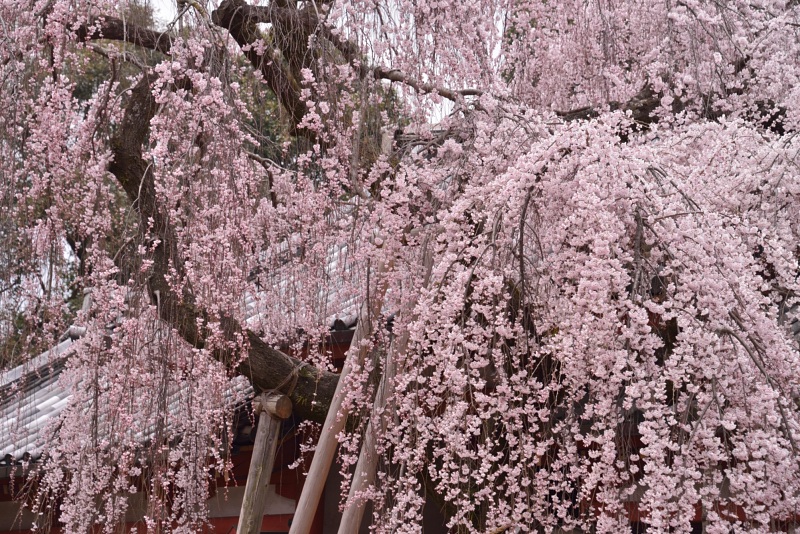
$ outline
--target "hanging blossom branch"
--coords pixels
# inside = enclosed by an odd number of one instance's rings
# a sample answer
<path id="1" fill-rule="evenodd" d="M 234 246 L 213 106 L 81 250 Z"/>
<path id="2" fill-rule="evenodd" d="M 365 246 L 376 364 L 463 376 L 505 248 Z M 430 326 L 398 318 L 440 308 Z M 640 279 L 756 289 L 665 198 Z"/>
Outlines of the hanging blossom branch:
<path id="1" fill-rule="evenodd" d="M 195 348 L 206 348 L 209 331 L 203 327 L 213 320 L 206 311 L 196 306 L 194 296 L 186 289 L 181 295 L 174 292 L 167 279 L 170 273 L 182 272 L 182 262 L 178 254 L 175 233 L 168 218 L 161 211 L 155 188 L 152 167 L 143 159 L 142 151 L 149 129 L 150 123 L 158 108 L 151 89 L 152 75 L 146 71 L 131 92 L 118 133 L 110 140 L 114 159 L 108 168 L 120 184 L 140 216 L 140 232 L 154 233 L 159 243 L 153 249 L 153 261 L 148 283 L 148 289 L 152 300 L 158 307 L 160 318 L 176 330 L 185 341 Z M 226 345 L 233 347 L 244 344 L 249 356 L 237 365 L 237 372 L 248 377 L 257 391 L 280 389 L 291 383 L 293 389 L 288 392 L 294 404 L 295 412 L 299 417 L 317 421 L 323 420 L 337 383 L 338 375 L 308 365 L 268 345 L 255 334 L 230 317 L 221 317 L 219 321 Z M 235 359 L 229 350 L 213 349 L 214 356 L 222 362 L 229 363 Z"/>
<path id="2" fill-rule="evenodd" d="M 207 332 L 198 326 L 209 322 L 208 314 L 194 305 L 191 294 L 175 295 L 165 279 L 171 269 L 181 269 L 174 234 L 165 217 L 160 213 L 151 171 L 142 156 L 142 147 L 146 139 L 150 121 L 156 112 L 156 106 L 150 87 L 151 79 L 146 73 L 131 93 L 120 132 L 111 142 L 115 159 L 109 170 L 113 173 L 138 211 L 142 221 L 153 220 L 161 243 L 155 248 L 153 270 L 149 283 L 152 299 L 159 302 L 161 318 L 173 327 L 192 347 L 201 348 L 205 346 Z M 257 52 L 251 45 L 261 38 L 254 24 L 268 22 L 280 27 L 283 33 L 301 29 L 304 35 L 319 30 L 348 58 L 355 60 L 356 48 L 352 43 L 340 40 L 326 29 L 314 13 L 276 6 L 249 6 L 242 0 L 227 0 L 212 14 L 213 22 L 228 30 L 254 66 L 260 70 L 268 86 L 291 115 L 293 125 L 299 124 L 306 110 L 298 85 L 280 61 L 273 61 Z M 323 420 L 337 380 L 337 375 L 308 366 L 269 346 L 256 335 L 230 318 L 222 318 L 225 340 L 232 344 L 247 339 L 249 358 L 236 370 L 250 378 L 257 390 L 267 390 L 282 386 L 288 376 L 298 376 L 292 398 L 299 416 L 318 421 Z M 80 41 L 103 39 L 123 41 L 168 55 L 171 49 L 170 35 L 145 29 L 113 17 L 98 17 L 90 24 L 79 26 L 75 34 Z M 374 68 L 366 70 L 376 78 L 403 83 L 421 92 L 435 92 L 453 100 L 466 96 L 480 96 L 480 90 L 454 91 L 415 81 L 397 70 Z M 659 97 L 648 85 L 624 105 L 611 105 L 612 109 L 629 109 L 637 122 L 648 124 L 657 120 L 655 112 L 659 104 Z M 566 121 L 589 119 L 600 114 L 594 107 L 557 113 Z M 230 361 L 230 354 L 215 353 L 221 361 Z M 313 135 L 313 132 L 295 131 L 296 135 Z"/>
<path id="3" fill-rule="evenodd" d="M 480 97 L 484 92 L 479 89 L 452 89 L 417 80 L 397 69 L 367 66 L 361 63 L 362 57 L 358 46 L 334 33 L 321 21 L 316 13 L 308 8 L 300 10 L 271 4 L 266 6 L 252 6 L 241 0 L 225 0 L 212 14 L 212 22 L 227 30 L 241 48 L 252 65 L 260 71 L 268 86 L 291 116 L 294 127 L 300 123 L 307 109 L 300 97 L 300 85 L 274 57 L 260 53 L 253 45 L 262 37 L 255 24 L 266 23 L 274 25 L 277 35 L 301 34 L 307 36 L 317 33 L 330 42 L 349 63 L 358 65 L 359 75 L 362 79 L 370 76 L 374 78 L 403 84 L 422 94 L 436 94 L 455 102 L 467 97 Z M 115 17 L 97 17 L 91 23 L 80 25 L 76 31 L 77 41 L 102 39 L 122 41 L 165 54 L 170 52 L 172 35 L 143 28 Z M 627 111 L 637 124 L 648 125 L 658 121 L 657 111 L 662 97 L 648 84 L 627 102 L 612 102 L 608 109 Z M 566 121 L 586 120 L 598 117 L 602 110 L 592 105 L 570 110 L 556 111 L 556 115 Z M 676 101 L 672 108 L 677 111 L 687 107 L 687 103 Z M 772 129 L 783 127 L 779 117 L 769 125 Z M 293 47 L 283 46 L 283 56 L 292 56 Z M 718 119 L 719 115 L 707 110 L 707 118 Z M 309 135 L 311 132 L 294 130 L 294 134 Z M 284 57 L 290 64 L 297 61 L 291 57 Z M 278 39 L 279 44 L 286 39 Z"/>
<path id="4" fill-rule="evenodd" d="M 154 247 L 152 271 L 148 281 L 150 297 L 158 306 L 160 318 L 176 330 L 185 341 L 195 348 L 205 348 L 209 332 L 197 325 L 206 325 L 212 320 L 206 311 L 197 307 L 193 295 L 186 290 L 180 295 L 175 294 L 166 278 L 172 269 L 181 273 L 181 261 L 178 255 L 174 229 L 159 207 L 151 166 L 143 159 L 142 148 L 146 141 L 150 123 L 158 108 L 151 89 L 152 74 L 145 71 L 137 85 L 132 89 L 118 133 L 111 141 L 114 158 L 109 168 L 140 215 L 140 232 L 148 232 L 147 220 L 152 222 L 149 232 L 157 232 L 158 246 Z M 230 317 L 220 319 L 226 342 L 232 347 L 245 341 L 249 356 L 238 364 L 237 372 L 249 378 L 256 391 L 280 390 L 291 384 L 290 398 L 299 417 L 320 422 L 324 419 L 338 380 L 338 375 L 315 368 L 272 347 Z M 113 17 L 98 17 L 90 24 L 80 26 L 76 32 L 78 41 L 101 39 L 121 41 L 166 54 L 170 53 L 172 42 L 169 34 L 148 30 Z M 222 362 L 232 362 L 232 354 L 216 349 L 213 355 Z"/>
<path id="5" fill-rule="evenodd" d="M 159 212 L 150 172 L 142 157 L 141 148 L 146 137 L 149 122 L 156 112 L 148 76 L 144 76 L 133 92 L 126 110 L 123 126 L 112 143 L 115 159 L 111 169 L 139 211 L 143 221 L 151 217 L 158 222 L 154 227 L 165 229 L 159 237 L 162 242 L 155 250 L 154 273 L 150 280 L 150 291 L 160 302 L 161 318 L 177 329 L 181 336 L 194 347 L 204 347 L 206 333 L 196 325 L 209 322 L 205 312 L 193 307 L 191 295 L 173 295 L 164 275 L 179 263 L 168 225 Z M 226 0 L 213 15 L 215 23 L 226 28 L 245 51 L 248 58 L 263 74 L 268 86 L 291 113 L 295 125 L 305 112 L 305 104 L 300 100 L 298 88 L 279 61 L 270 61 L 248 46 L 261 37 L 255 29 L 255 23 L 269 22 L 288 31 L 300 29 L 307 34 L 320 30 L 348 59 L 356 60 L 356 46 L 331 34 L 319 21 L 314 13 L 276 6 L 249 6 L 241 0 Z M 250 357 L 238 371 L 250 377 L 257 389 L 272 389 L 291 374 L 300 374 L 293 399 L 301 416 L 317 420 L 323 419 L 327 402 L 335 389 L 336 376 L 311 367 L 303 367 L 300 362 L 268 346 L 255 335 L 230 319 L 226 319 L 225 336 L 232 342 L 238 335 L 248 338 Z M 106 39 L 122 41 L 166 54 L 171 50 L 170 35 L 141 28 L 113 17 L 98 17 L 90 24 L 80 26 L 76 32 L 78 40 Z M 650 86 L 646 86 L 625 104 L 611 104 L 609 108 L 630 111 L 635 121 L 642 124 L 649 124 L 658 120 L 656 113 L 661 98 Z M 436 92 L 450 99 L 481 95 L 479 90 L 453 91 L 418 82 L 407 77 L 400 70 L 368 69 L 377 78 L 403 83 L 421 92 Z M 566 121 L 590 119 L 600 114 L 597 108 L 587 107 L 556 113 Z M 308 401 L 317 394 L 317 403 L 313 405 Z M 227 360 L 229 356 L 219 353 L 218 359 Z"/>
<path id="6" fill-rule="evenodd" d="M 227 30 L 241 48 L 252 65 L 260 71 L 268 86 L 291 116 L 291 124 L 295 127 L 300 124 L 307 109 L 300 96 L 300 85 L 294 76 L 283 67 L 278 59 L 260 53 L 253 45 L 262 37 L 255 24 L 268 23 L 273 25 L 277 36 L 293 35 L 293 41 L 317 34 L 331 43 L 349 63 L 357 65 L 361 79 L 371 76 L 375 78 L 403 84 L 422 94 L 434 93 L 455 102 L 471 96 L 478 97 L 484 93 L 479 89 L 452 89 L 417 80 L 397 69 L 367 66 L 362 63 L 362 55 L 358 46 L 331 31 L 311 8 L 301 9 L 280 6 L 274 3 L 264 6 L 252 6 L 241 0 L 225 0 L 212 14 L 212 22 Z M 80 25 L 75 32 L 78 41 L 101 39 L 122 41 L 165 54 L 170 54 L 172 34 L 150 30 L 115 17 L 97 17 L 88 24 Z M 610 103 L 607 109 L 627 111 L 638 125 L 648 125 L 657 122 L 661 96 L 648 83 L 628 101 Z M 768 102 L 762 102 L 758 111 L 766 128 L 779 133 L 783 133 L 785 109 L 777 109 Z M 586 120 L 598 117 L 603 110 L 593 105 L 569 110 L 556 111 L 556 115 L 566 121 Z M 283 38 L 276 39 L 288 64 L 299 64 L 294 56 L 303 52 Z M 717 121 L 722 115 L 707 104 L 702 108 L 704 118 Z M 673 101 L 673 111 L 678 112 L 691 106 L 692 102 L 684 102 L 678 99 Z M 312 137 L 312 131 L 293 129 L 293 133 Z M 742 60 L 734 66 L 738 72 L 746 67 L 748 61 Z M 715 100 L 709 96 L 708 102 Z"/>

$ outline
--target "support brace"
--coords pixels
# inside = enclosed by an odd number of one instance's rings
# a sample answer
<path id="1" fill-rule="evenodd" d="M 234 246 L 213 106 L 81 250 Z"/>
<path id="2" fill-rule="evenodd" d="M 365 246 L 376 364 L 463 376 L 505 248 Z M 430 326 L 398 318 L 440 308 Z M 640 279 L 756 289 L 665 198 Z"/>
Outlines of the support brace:
<path id="1" fill-rule="evenodd" d="M 278 394 L 261 394 L 254 400 L 253 407 L 259 418 L 257 431 L 237 529 L 237 534 L 256 534 L 260 532 L 266 503 L 267 489 L 274 464 L 277 447 L 280 435 L 281 421 L 291 416 L 292 406 L 291 400 L 287 396 Z"/>

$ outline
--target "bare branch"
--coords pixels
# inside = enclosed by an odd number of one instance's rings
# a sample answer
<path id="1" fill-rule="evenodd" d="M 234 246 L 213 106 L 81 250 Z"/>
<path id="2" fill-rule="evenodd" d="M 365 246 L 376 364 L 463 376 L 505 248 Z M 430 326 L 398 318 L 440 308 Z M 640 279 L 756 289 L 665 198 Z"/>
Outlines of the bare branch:
<path id="1" fill-rule="evenodd" d="M 97 17 L 91 23 L 79 26 L 76 32 L 77 40 L 81 42 L 103 39 L 126 42 L 168 55 L 171 48 L 171 34 L 146 29 L 114 17 Z"/>
<path id="2" fill-rule="evenodd" d="M 408 77 L 400 71 L 395 69 L 384 69 L 377 67 L 372 70 L 373 74 L 376 79 L 383 79 L 404 84 L 414 89 L 420 93 L 435 93 L 455 102 L 459 101 L 468 96 L 481 96 L 483 91 L 476 89 L 471 89 L 453 90 L 436 86 L 429 83 L 423 83 Z"/>

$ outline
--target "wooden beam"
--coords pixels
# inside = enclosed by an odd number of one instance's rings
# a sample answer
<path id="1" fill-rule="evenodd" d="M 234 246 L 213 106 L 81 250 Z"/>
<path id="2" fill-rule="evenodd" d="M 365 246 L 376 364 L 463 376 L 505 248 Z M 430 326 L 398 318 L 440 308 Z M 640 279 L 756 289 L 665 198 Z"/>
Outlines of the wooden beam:
<path id="1" fill-rule="evenodd" d="M 260 394 L 253 403 L 254 410 L 258 415 L 258 426 L 241 509 L 239 522 L 237 528 L 237 534 L 256 534 L 260 533 L 266 502 L 267 488 L 273 468 L 280 432 L 282 421 L 291 415 L 292 407 L 291 401 L 287 396 L 279 394 Z"/>

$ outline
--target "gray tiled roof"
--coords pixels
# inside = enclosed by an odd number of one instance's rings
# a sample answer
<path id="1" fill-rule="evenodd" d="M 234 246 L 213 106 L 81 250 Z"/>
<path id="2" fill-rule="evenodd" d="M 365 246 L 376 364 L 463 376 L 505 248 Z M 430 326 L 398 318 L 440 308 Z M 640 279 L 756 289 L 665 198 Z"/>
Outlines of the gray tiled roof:
<path id="1" fill-rule="evenodd" d="M 282 316 L 292 316 L 299 300 L 313 303 L 314 308 L 321 314 L 316 318 L 320 323 L 331 327 L 338 320 L 349 326 L 355 323 L 360 303 L 358 291 L 354 290 L 353 283 L 365 282 L 359 279 L 359 272 L 354 266 L 352 245 L 345 243 L 331 246 L 326 251 L 326 261 L 323 271 L 325 282 L 309 291 L 302 273 L 305 267 L 293 264 L 291 259 L 280 269 L 261 274 L 259 280 L 270 288 L 261 294 L 248 295 L 245 300 L 245 315 L 248 325 L 258 331 L 260 321 L 276 314 Z M 269 293 L 274 301 L 285 303 L 284 309 L 276 310 L 273 303 L 266 307 L 263 301 L 264 293 Z M 291 257 L 288 244 L 284 244 L 286 254 Z M 344 280 L 349 279 L 349 284 Z"/>
<path id="2" fill-rule="evenodd" d="M 0 379 L 0 465 L 6 465 L 11 461 L 20 459 L 26 453 L 36 456 L 42 452 L 37 442 L 44 427 L 52 418 L 57 417 L 68 403 L 70 395 L 59 383 L 58 379 L 64 364 L 64 357 L 72 344 L 72 339 L 67 339 L 48 351 L 26 363 L 4 373 Z"/>
<path id="3" fill-rule="evenodd" d="M 64 369 L 67 357 L 74 341 L 68 339 L 27 363 L 3 373 L 0 379 L 0 467 L 7 466 L 24 458 L 28 455 L 34 459 L 40 456 L 43 450 L 43 439 L 47 425 L 57 419 L 70 402 L 72 394 L 59 379 Z M 232 379 L 225 396 L 230 403 L 253 397 L 254 392 L 246 377 L 238 376 Z M 171 415 L 178 417 L 186 396 L 184 389 L 177 385 L 169 388 L 166 406 Z M 143 444 L 152 437 L 155 428 L 151 426 L 135 431 L 135 439 Z"/>
<path id="4" fill-rule="evenodd" d="M 44 432 L 47 425 L 58 417 L 70 402 L 71 394 L 59 380 L 67 358 L 77 338 L 86 332 L 84 328 L 72 326 L 67 333 L 68 337 L 52 349 L 27 362 L 0 375 L 0 467 L 20 460 L 27 454 L 35 458 L 41 455 Z M 352 262 L 349 256 L 349 248 L 347 244 L 333 247 L 328 252 L 328 261 L 324 272 L 331 282 L 325 287 L 320 289 L 316 299 L 324 314 L 322 321 L 332 327 L 354 328 L 357 310 L 357 297 L 341 282 L 345 273 L 351 272 Z M 274 273 L 269 278 L 270 286 L 290 303 L 297 281 L 288 268 L 287 271 Z M 266 312 L 257 295 L 248 295 L 245 300 L 245 316 L 248 327 L 257 329 Z M 227 396 L 231 399 L 251 398 L 254 393 L 250 384 L 244 377 L 236 377 L 231 380 Z M 173 385 L 168 392 L 167 405 L 171 416 L 179 417 L 186 392 L 177 385 Z M 135 440 L 145 442 L 151 437 L 154 430 L 152 426 L 135 431 Z M 87 310 L 90 302 L 88 298 L 85 303 Z M 339 313 L 331 313 L 335 309 Z"/>

